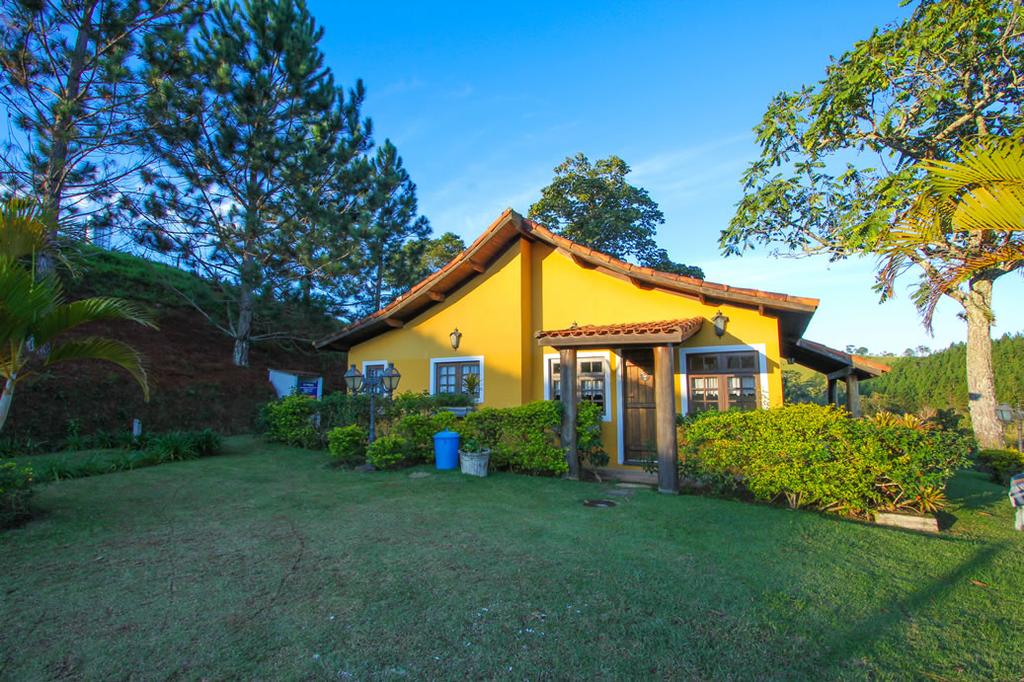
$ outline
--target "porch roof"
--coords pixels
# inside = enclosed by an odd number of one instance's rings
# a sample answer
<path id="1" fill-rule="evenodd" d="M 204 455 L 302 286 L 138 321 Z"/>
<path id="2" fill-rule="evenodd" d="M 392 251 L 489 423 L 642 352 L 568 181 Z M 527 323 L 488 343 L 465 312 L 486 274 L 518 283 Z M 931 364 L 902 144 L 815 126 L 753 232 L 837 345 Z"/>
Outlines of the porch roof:
<path id="1" fill-rule="evenodd" d="M 673 344 L 680 343 L 696 334 L 703 322 L 703 318 L 694 317 L 681 319 L 643 322 L 632 322 L 604 325 L 573 325 L 565 329 L 538 331 L 535 335 L 539 345 L 560 348 L 585 347 L 612 347 L 626 345 L 642 345 Z"/>
<path id="2" fill-rule="evenodd" d="M 807 339 L 800 339 L 789 347 L 789 356 L 798 363 L 827 375 L 839 373 L 847 373 L 852 374 L 863 380 L 873 378 L 890 371 L 890 367 L 881 363 L 875 362 L 861 356 L 850 354 Z"/>

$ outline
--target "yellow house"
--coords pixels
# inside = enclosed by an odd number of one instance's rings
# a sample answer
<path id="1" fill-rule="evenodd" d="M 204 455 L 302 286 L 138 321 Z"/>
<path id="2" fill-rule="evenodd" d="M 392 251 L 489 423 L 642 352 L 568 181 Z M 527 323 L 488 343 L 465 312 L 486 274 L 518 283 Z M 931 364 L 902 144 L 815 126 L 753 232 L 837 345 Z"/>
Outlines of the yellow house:
<path id="1" fill-rule="evenodd" d="M 458 257 L 379 311 L 318 342 L 317 347 L 348 351 L 349 361 L 369 377 L 392 363 L 401 373 L 401 389 L 431 393 L 464 392 L 468 382 L 481 406 L 506 407 L 543 399 L 561 399 L 564 404 L 563 445 L 567 450 L 571 475 L 577 475 L 575 428 L 576 400 L 594 401 L 604 407 L 603 439 L 613 475 L 639 474 L 642 460 L 659 459 L 659 488 L 676 491 L 676 415 L 708 410 L 764 408 L 783 404 L 781 371 L 784 359 L 794 358 L 829 375 L 830 398 L 835 399 L 835 381 L 846 380 L 851 410 L 856 409 L 857 380 L 876 375 L 879 369 L 860 359 L 801 339 L 819 301 L 815 299 L 729 286 L 632 265 L 572 242 L 507 209 Z M 564 396 L 562 386 L 576 386 Z"/>

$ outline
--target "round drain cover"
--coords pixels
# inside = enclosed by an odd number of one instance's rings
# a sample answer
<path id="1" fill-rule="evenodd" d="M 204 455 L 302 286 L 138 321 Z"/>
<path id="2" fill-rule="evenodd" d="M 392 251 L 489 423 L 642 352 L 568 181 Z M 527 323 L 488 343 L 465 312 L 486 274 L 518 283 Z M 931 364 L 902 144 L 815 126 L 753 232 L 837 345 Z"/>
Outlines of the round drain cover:
<path id="1" fill-rule="evenodd" d="M 604 508 L 613 507 L 617 504 L 613 501 L 605 499 L 589 499 L 584 501 L 584 506 L 591 507 Z"/>

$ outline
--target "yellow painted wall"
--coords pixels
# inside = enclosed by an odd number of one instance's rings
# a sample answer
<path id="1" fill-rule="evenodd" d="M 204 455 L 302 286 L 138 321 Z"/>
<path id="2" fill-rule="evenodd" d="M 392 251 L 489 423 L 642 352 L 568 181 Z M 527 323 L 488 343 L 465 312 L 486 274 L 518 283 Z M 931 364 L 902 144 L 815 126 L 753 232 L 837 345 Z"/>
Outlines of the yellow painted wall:
<path id="1" fill-rule="evenodd" d="M 763 345 L 767 362 L 767 399 L 771 407 L 782 404 L 782 393 L 778 320 L 743 307 L 703 305 L 698 300 L 662 291 L 641 289 L 624 279 L 580 267 L 567 256 L 546 245 L 520 240 L 483 273 L 406 325 L 351 348 L 349 358 L 361 368 L 364 361 L 392 361 L 402 374 L 399 390 L 424 391 L 430 386 L 430 358 L 484 356 L 483 404 L 500 408 L 544 398 L 544 357 L 557 351 L 539 347 L 533 339 L 536 330 L 564 328 L 573 324 L 608 324 L 703 316 L 708 322 L 683 347 Z M 613 467 L 618 463 L 618 357 L 609 353 L 611 420 L 603 424 L 604 443 Z M 721 339 L 715 335 L 710 320 L 719 309 L 730 318 L 726 334 Z M 455 326 L 463 333 L 459 350 L 452 351 L 448 336 Z M 677 411 L 681 409 L 681 381 L 676 382 Z"/>
<path id="2" fill-rule="evenodd" d="M 782 405 L 782 392 L 778 321 L 750 309 L 725 305 L 704 305 L 695 299 L 662 291 L 641 289 L 624 279 L 580 267 L 569 257 L 548 246 L 534 244 L 533 249 L 531 316 L 533 330 L 566 328 L 574 322 L 581 324 L 608 324 L 694 317 L 703 317 L 707 320 L 696 335 L 682 344 L 683 348 L 764 344 L 767 362 L 767 395 L 770 406 Z M 604 444 L 612 466 L 617 466 L 619 453 L 618 438 L 618 359 L 613 353 L 611 358 L 612 384 L 611 396 L 613 409 L 610 422 L 603 423 Z M 534 386 L 533 399 L 543 399 L 544 355 L 554 353 L 553 348 L 544 348 L 535 357 L 532 372 Z M 720 338 L 715 335 L 710 319 L 720 310 L 729 318 L 726 334 Z M 677 379 L 675 390 L 677 411 L 681 410 L 681 382 Z M 677 378 L 679 373 L 679 354 L 675 353 Z"/>
<path id="3" fill-rule="evenodd" d="M 519 246 L 513 246 L 482 274 L 399 329 L 395 329 L 350 348 L 349 361 L 361 369 L 365 361 L 392 361 L 402 376 L 398 390 L 418 392 L 429 390 L 431 358 L 466 358 L 483 355 L 483 397 L 485 405 L 497 408 L 522 404 L 523 345 L 521 328 L 522 264 Z M 459 350 L 451 349 L 449 334 L 457 327 L 462 333 Z"/>

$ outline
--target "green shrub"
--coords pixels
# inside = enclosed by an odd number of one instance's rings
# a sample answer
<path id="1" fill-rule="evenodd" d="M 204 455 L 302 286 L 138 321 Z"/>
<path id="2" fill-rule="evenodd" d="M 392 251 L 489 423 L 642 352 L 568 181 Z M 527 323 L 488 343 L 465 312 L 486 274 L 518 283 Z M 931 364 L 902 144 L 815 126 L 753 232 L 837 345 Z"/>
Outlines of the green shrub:
<path id="1" fill-rule="evenodd" d="M 211 430 L 207 429 L 202 431 L 173 431 L 151 436 L 144 450 L 161 462 L 190 460 L 220 454 L 222 443 L 220 436 Z M 141 459 L 127 461 L 143 461 Z"/>
<path id="2" fill-rule="evenodd" d="M 369 463 L 378 469 L 391 469 L 400 467 L 408 463 L 409 456 L 408 451 L 408 445 L 404 438 L 394 435 L 387 435 L 379 437 L 367 447 L 366 457 Z"/>
<path id="3" fill-rule="evenodd" d="M 14 462 L 0 463 L 0 528 L 10 526 L 27 517 L 30 513 L 30 501 L 32 496 L 33 470 L 29 467 L 21 466 Z"/>
<path id="4" fill-rule="evenodd" d="M 491 450 L 491 466 L 531 474 L 561 474 L 568 470 L 565 454 L 559 443 L 559 435 L 561 423 L 561 403 L 554 401 L 538 401 L 520 406 L 507 408 L 485 408 L 471 413 L 455 427 L 465 441 L 473 441 Z"/>
<path id="5" fill-rule="evenodd" d="M 462 393 L 448 393 L 432 395 L 425 392 L 417 393 L 406 391 L 395 395 L 392 400 L 394 408 L 398 415 L 419 414 L 431 414 L 437 412 L 442 408 L 449 407 L 471 407 L 474 403 L 470 396 Z"/>
<path id="6" fill-rule="evenodd" d="M 602 439 L 602 424 L 604 413 L 603 407 L 593 402 L 583 401 L 578 405 L 577 426 L 577 448 L 581 465 L 592 469 L 608 465 L 609 457 L 603 448 Z"/>
<path id="7" fill-rule="evenodd" d="M 357 465 L 362 463 L 366 460 L 368 435 L 366 430 L 356 424 L 336 427 L 327 432 L 328 449 L 334 461 L 341 465 Z"/>
<path id="8" fill-rule="evenodd" d="M 354 395 L 338 392 L 333 392 L 326 395 L 319 401 L 314 401 L 310 408 L 319 416 L 319 423 L 321 431 L 328 432 L 334 428 L 341 426 L 359 425 L 365 428 L 369 422 L 369 397 L 363 394 Z M 379 399 L 375 401 L 379 405 L 387 400 Z"/>
<path id="9" fill-rule="evenodd" d="M 406 415 L 399 420 L 394 428 L 394 433 L 406 442 L 410 457 L 416 461 L 429 461 L 432 455 L 433 447 L 433 434 L 437 432 L 435 420 L 431 415 L 413 414 Z"/>
<path id="10" fill-rule="evenodd" d="M 267 436 L 272 440 L 297 447 L 312 448 L 322 447 L 322 441 L 319 433 L 313 424 L 313 416 L 317 409 L 318 401 L 303 395 L 295 394 L 266 404 L 262 411 L 262 421 L 266 429 Z"/>
<path id="11" fill-rule="evenodd" d="M 1024 472 L 1024 455 L 1016 450 L 1004 449 L 985 449 L 977 451 L 977 462 L 991 473 L 992 479 L 997 482 L 1008 486 L 1011 476 Z"/>
<path id="12" fill-rule="evenodd" d="M 964 463 L 972 447 L 971 440 L 960 433 L 852 418 L 836 408 L 813 405 L 793 405 L 774 409 L 743 412 L 708 413 L 694 420 L 685 430 L 683 474 L 710 481 L 713 487 L 744 487 L 754 498 L 769 501 L 784 500 L 792 507 L 810 507 L 836 513 L 861 516 L 880 510 L 934 511 L 942 505 L 945 482 Z"/>

